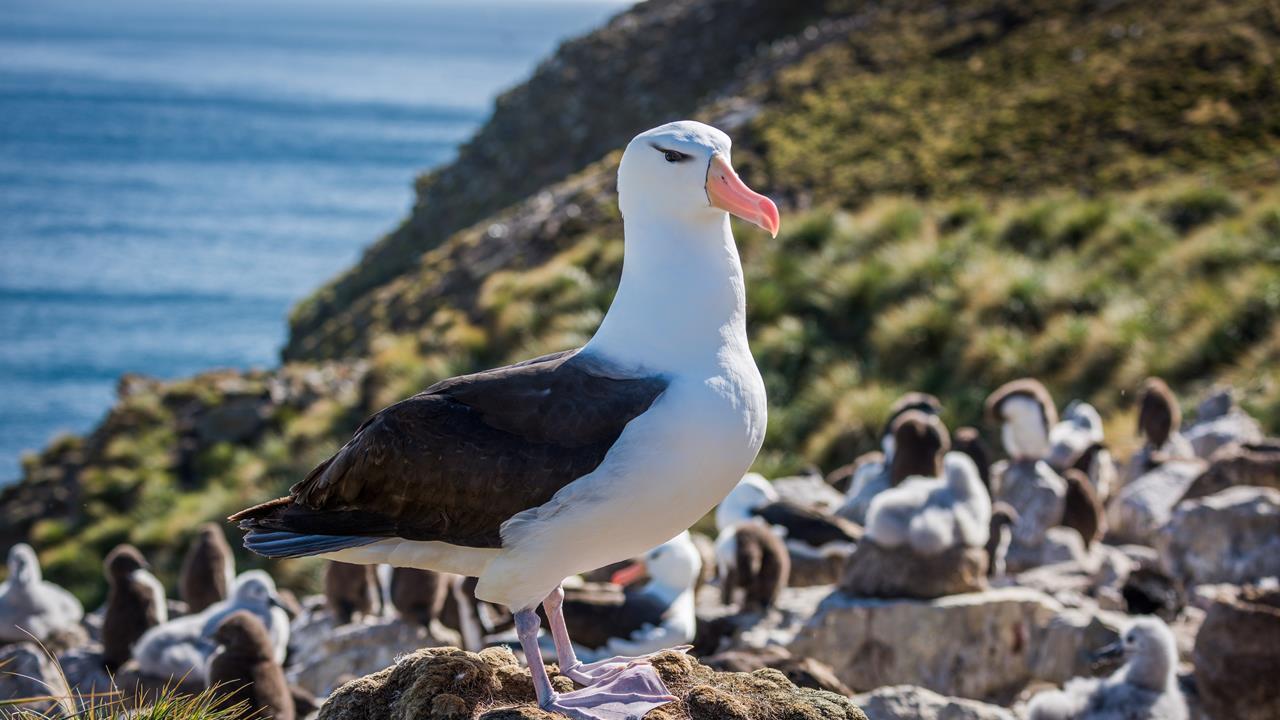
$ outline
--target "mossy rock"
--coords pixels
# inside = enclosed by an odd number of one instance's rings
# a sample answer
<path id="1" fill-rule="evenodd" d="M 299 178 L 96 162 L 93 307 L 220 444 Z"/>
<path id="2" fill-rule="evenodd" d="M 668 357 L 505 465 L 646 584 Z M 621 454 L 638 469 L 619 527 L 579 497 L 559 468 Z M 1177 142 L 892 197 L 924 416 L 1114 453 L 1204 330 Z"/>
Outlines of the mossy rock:
<path id="1" fill-rule="evenodd" d="M 546 720 L 562 716 L 537 708 L 530 674 L 507 648 L 489 648 L 477 654 L 450 648 L 425 649 L 402 658 L 396 665 L 338 688 L 321 709 L 320 720 L 362 720 L 369 718 L 451 720 Z M 797 687 L 778 670 L 766 669 L 750 673 L 716 672 L 685 655 L 670 650 L 655 656 L 652 664 L 678 700 L 645 715 L 652 720 L 866 720 L 866 716 L 846 698 L 831 692 Z M 557 691 L 570 691 L 574 685 L 553 666 L 548 667 Z"/>

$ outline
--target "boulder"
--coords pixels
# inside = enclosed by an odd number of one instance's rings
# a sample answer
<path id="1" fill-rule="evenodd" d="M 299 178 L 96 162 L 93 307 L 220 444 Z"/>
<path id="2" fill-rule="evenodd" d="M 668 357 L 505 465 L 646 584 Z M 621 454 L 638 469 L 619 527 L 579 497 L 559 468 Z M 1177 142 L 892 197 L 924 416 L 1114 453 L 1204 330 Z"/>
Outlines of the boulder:
<path id="1" fill-rule="evenodd" d="M 1239 486 L 1206 497 L 1181 503 L 1169 524 L 1160 533 L 1158 546 L 1167 570 L 1185 586 L 1209 583 L 1247 584 L 1280 574 L 1280 489 Z"/>
<path id="2" fill-rule="evenodd" d="M 1201 460 L 1170 460 L 1141 475 L 1122 487 L 1110 503 L 1107 511 L 1108 541 L 1154 545 L 1157 533 L 1169 520 L 1175 506 L 1207 466 Z"/>
<path id="3" fill-rule="evenodd" d="M 1136 567 L 1136 563 L 1118 550 L 1100 543 L 1095 546 L 1087 561 L 1069 561 L 1044 565 L 1017 575 L 1015 581 L 1017 585 L 1037 589 L 1049 595 L 1066 607 L 1098 608 L 1123 612 L 1126 606 L 1122 590 L 1130 574 Z"/>
<path id="4" fill-rule="evenodd" d="M 391 667 L 343 685 L 322 705 L 319 720 L 364 720 L 371 718 L 467 719 L 478 716 L 483 720 L 548 720 L 559 716 L 536 707 L 530 674 L 507 648 L 489 648 L 476 655 L 451 648 L 424 649 L 403 657 Z M 653 657 L 652 663 L 677 700 L 649 714 L 667 720 L 744 720 L 782 718 L 812 718 L 816 720 L 865 720 L 866 716 L 848 699 L 831 692 L 797 687 L 778 670 L 764 669 L 749 673 L 717 672 L 680 653 L 668 651 Z M 551 666 L 552 684 L 560 691 L 569 691 L 574 685 Z"/>
<path id="5" fill-rule="evenodd" d="M 1231 388 L 1220 388 L 1202 401 L 1198 407 L 1196 423 L 1183 430 L 1183 435 L 1190 445 L 1196 457 L 1209 458 L 1224 446 L 1235 443 L 1249 443 L 1260 442 L 1263 438 L 1262 428 L 1257 421 L 1237 406 Z"/>
<path id="6" fill-rule="evenodd" d="M 811 658 L 799 658 L 791 655 L 785 647 L 772 645 L 765 648 L 733 650 L 702 658 L 700 662 L 714 670 L 733 672 L 751 672 L 765 668 L 773 668 L 780 671 L 797 686 L 830 691 L 845 696 L 854 694 L 835 675 L 834 671 L 826 664 Z"/>
<path id="7" fill-rule="evenodd" d="M 1042 566 L 1072 562 L 1085 563 L 1089 554 L 1079 533 L 1073 529 L 1059 526 L 1046 529 L 1038 542 L 1032 543 L 1020 542 L 1015 539 L 1010 545 L 1006 558 L 1007 573 L 1020 573 Z"/>
<path id="8" fill-rule="evenodd" d="M 867 691 L 884 685 L 915 684 L 943 694 L 982 699 L 1006 699 L 1034 679 L 1060 683 L 1087 670 L 1083 657 L 1116 636 L 1103 630 L 1110 624 L 1108 618 L 1078 611 L 1066 612 L 1056 601 L 1037 591 L 1015 586 L 924 601 L 856 598 L 838 591 L 827 597 L 788 648 L 794 655 L 811 657 L 832 666 L 840 680 L 856 691 Z"/>
<path id="9" fill-rule="evenodd" d="M 1013 536 L 1006 560 L 1008 572 L 1015 573 L 1043 564 L 1068 560 L 1074 557 L 1074 548 L 1070 546 L 1062 547 L 1061 538 L 1048 538 L 1048 533 L 1062 522 L 1065 505 L 1066 483 L 1044 460 L 1020 460 L 997 463 L 993 468 L 993 484 L 996 489 L 992 500 L 1006 502 L 1018 512 L 1018 521 L 1013 527 Z M 1043 547 L 1047 539 L 1053 543 L 1048 547 Z"/>
<path id="10" fill-rule="evenodd" d="M 1004 708 L 968 699 L 943 696 L 925 688 L 909 685 L 898 685 L 879 688 L 869 693 L 854 696 L 853 701 L 866 713 L 869 720 L 1014 720 L 1014 715 Z"/>
<path id="11" fill-rule="evenodd" d="M 70 690 L 54 662 L 43 649 L 34 643 L 21 642 L 0 647 L 0 714 L 8 718 L 10 712 L 20 716 L 22 710 L 54 716 L 73 715 L 76 709 Z M 34 699 L 29 702 L 7 705 L 2 703 L 24 699 Z M 47 698 L 42 701 L 33 698 Z"/>
<path id="12" fill-rule="evenodd" d="M 791 642 L 822 601 L 833 590 L 832 585 L 799 588 L 789 587 L 783 589 L 774 608 L 768 612 L 732 612 L 732 608 L 719 605 L 717 597 L 712 599 L 710 594 L 703 594 L 708 601 L 699 598 L 698 609 L 697 634 L 694 641 L 694 652 L 700 657 L 733 650 L 755 650 L 764 648 L 785 646 Z"/>
<path id="13" fill-rule="evenodd" d="M 318 696 L 327 695 L 335 689 L 345 677 L 365 675 L 391 665 L 398 656 L 423 648 L 461 644 L 457 634 L 437 623 L 429 630 L 394 619 L 382 619 L 372 624 L 352 624 L 334 628 L 328 615 L 316 613 L 308 622 L 297 625 L 291 636 L 291 664 L 287 669 L 288 681 Z"/>
<path id="14" fill-rule="evenodd" d="M 1239 720 L 1268 720 L 1280 717 L 1280 688 L 1276 685 L 1280 674 L 1280 591 L 1246 588 L 1240 594 L 1225 593 L 1211 606 L 1197 634 L 1192 655 L 1200 703 L 1209 717 Z"/>
<path id="15" fill-rule="evenodd" d="M 1217 450 L 1209 460 L 1208 468 L 1190 486 L 1182 499 L 1193 499 L 1210 495 L 1230 487 L 1245 485 L 1280 489 L 1280 440 L 1273 439 L 1250 443 L 1232 443 Z"/>
<path id="16" fill-rule="evenodd" d="M 242 395 L 227 398 L 222 404 L 210 408 L 199 415 L 195 422 L 195 432 L 201 444 L 206 447 L 221 442 L 240 443 L 249 441 L 258 436 L 265 426 L 271 408 L 268 398 L 256 395 Z"/>
<path id="17" fill-rule="evenodd" d="M 864 540 L 849 559 L 840 582 L 840 588 L 845 594 L 855 597 L 929 599 L 985 589 L 988 561 L 985 549 L 957 546 L 937 555 L 930 556 L 918 555 L 906 546 L 890 549 L 884 548 L 869 540 Z"/>
<path id="18" fill-rule="evenodd" d="M 855 551 L 855 546 L 850 543 L 832 542 L 821 548 L 815 548 L 796 541 L 786 542 L 790 560 L 790 567 L 787 579 L 788 585 L 794 587 L 808 587 L 834 584 L 838 582 L 845 566 Z"/>

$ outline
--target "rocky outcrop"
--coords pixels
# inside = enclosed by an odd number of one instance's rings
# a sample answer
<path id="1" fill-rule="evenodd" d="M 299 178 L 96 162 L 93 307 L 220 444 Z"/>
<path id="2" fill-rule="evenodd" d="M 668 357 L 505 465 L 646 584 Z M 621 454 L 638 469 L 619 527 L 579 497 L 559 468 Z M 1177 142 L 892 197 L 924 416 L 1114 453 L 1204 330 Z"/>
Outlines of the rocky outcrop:
<path id="1" fill-rule="evenodd" d="M 1012 543 L 1006 557 L 1006 566 L 1009 572 L 1018 573 L 1046 565 L 1074 562 L 1084 562 L 1088 556 L 1083 539 L 1077 531 L 1061 526 L 1046 528 L 1038 543 L 1030 544 L 1016 541 Z"/>
<path id="2" fill-rule="evenodd" d="M 1280 717 L 1280 690 L 1276 687 L 1280 674 L 1280 591 L 1247 588 L 1238 594 L 1223 593 L 1210 608 L 1196 637 L 1193 653 L 1195 677 L 1200 703 L 1209 717 L 1242 720 L 1269 720 Z"/>
<path id="3" fill-rule="evenodd" d="M 1217 450 L 1209 459 L 1208 469 L 1195 480 L 1184 495 L 1183 500 L 1207 496 L 1233 486 L 1247 485 L 1280 489 L 1280 439 L 1246 443 L 1230 443 Z"/>
<path id="4" fill-rule="evenodd" d="M 318 696 L 327 695 L 348 679 L 368 674 L 391 665 L 397 657 L 424 648 L 461 644 L 458 635 L 435 622 L 429 631 L 396 619 L 382 619 L 373 624 L 351 624 L 334 628 L 330 617 L 326 614 L 296 626 L 292 633 L 291 664 L 286 674 L 290 682 Z"/>
<path id="5" fill-rule="evenodd" d="M 1123 487 L 1108 505 L 1107 518 L 1109 530 L 1108 541 L 1153 545 L 1159 530 L 1170 518 L 1174 507 L 1206 467 L 1202 460 L 1170 460 L 1137 477 Z"/>
<path id="6" fill-rule="evenodd" d="M 0 647 L 0 716 L 9 717 L 8 713 L 24 710 L 56 716 L 74 713 L 75 708 L 70 691 L 52 659 L 38 645 L 23 642 Z M 3 705 L 3 702 L 31 698 L 51 698 L 12 705 Z"/>
<path id="7" fill-rule="evenodd" d="M 451 648 L 420 650 L 399 660 L 395 665 L 342 686 L 321 708 L 319 720 L 365 720 L 369 718 L 411 718 L 453 720 L 477 717 L 487 720 L 546 720 L 560 716 L 537 708 L 530 674 L 507 648 L 489 648 L 476 655 Z M 681 653 L 665 652 L 653 657 L 653 666 L 678 700 L 652 712 L 649 717 L 677 720 L 743 720 L 789 718 L 800 720 L 865 720 L 866 716 L 849 700 L 831 692 L 797 687 L 778 670 L 764 669 L 749 673 L 716 672 Z M 552 684 L 560 691 L 572 690 L 573 683 L 552 668 Z"/>
<path id="8" fill-rule="evenodd" d="M 1239 408 L 1235 401 L 1234 392 L 1231 388 L 1221 388 L 1207 396 L 1198 406 L 1196 422 L 1184 430 L 1183 435 L 1198 458 L 1210 458 L 1220 449 L 1230 444 L 1260 442 L 1263 438 L 1262 428 L 1255 419 Z"/>
<path id="9" fill-rule="evenodd" d="M 419 257 L 451 235 L 566 178 L 618 148 L 660 118 L 673 119 L 693 114 L 701 102 L 741 78 L 741 66 L 769 41 L 792 34 L 824 11 L 827 3 L 811 0 L 778 4 L 767 0 L 652 0 L 621 13 L 602 28 L 562 45 L 527 81 L 497 99 L 492 116 L 449 164 L 421 178 L 414 212 L 402 226 L 367 249 L 361 262 L 297 307 L 291 318 L 290 340 L 283 353 L 289 359 L 350 356 L 362 323 L 353 322 L 370 291 L 417 266 Z M 511 242 L 498 235 L 490 240 Z"/>
<path id="10" fill-rule="evenodd" d="M 887 685 L 908 684 L 922 686 L 942 694 L 973 698 L 1004 699 L 1034 679 L 1059 683 L 1088 670 L 1087 655 L 1117 637 L 1111 617 L 1082 611 L 1068 611 L 1043 593 L 1023 588 L 1011 587 L 924 601 L 856 598 L 837 592 L 827 598 L 789 647 L 794 655 L 812 657 L 831 666 L 842 682 L 859 692 Z"/>
<path id="11" fill-rule="evenodd" d="M 968 699 L 942 696 L 925 688 L 909 685 L 899 685 L 879 688 L 869 693 L 854 696 L 853 701 L 862 708 L 870 720 L 1014 720 L 1014 715 L 1004 708 Z"/>
<path id="12" fill-rule="evenodd" d="M 883 548 L 871 541 L 864 540 L 849 559 L 840 582 L 840 589 L 846 594 L 854 597 L 931 599 L 949 595 L 985 590 L 988 561 L 985 549 L 957 546 L 937 555 L 919 555 L 906 546 L 890 549 Z"/>
<path id="13" fill-rule="evenodd" d="M 1186 586 L 1204 583 L 1229 583 L 1242 585 L 1280 574 L 1280 490 L 1243 486 L 1231 488 L 1207 497 L 1182 503 L 1172 519 L 1160 534 L 1158 547 L 1169 572 Z"/>

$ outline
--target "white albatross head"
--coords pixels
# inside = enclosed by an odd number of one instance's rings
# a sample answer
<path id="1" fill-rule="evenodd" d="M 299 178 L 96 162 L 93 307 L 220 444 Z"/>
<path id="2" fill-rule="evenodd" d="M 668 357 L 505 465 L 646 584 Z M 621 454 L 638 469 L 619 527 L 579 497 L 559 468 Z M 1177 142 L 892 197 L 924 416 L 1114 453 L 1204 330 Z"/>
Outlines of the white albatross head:
<path id="1" fill-rule="evenodd" d="M 23 543 L 18 543 L 11 548 L 8 554 L 7 561 L 8 574 L 13 585 L 28 587 L 39 583 L 42 579 L 41 569 L 35 552 L 30 545 Z"/>
<path id="2" fill-rule="evenodd" d="M 669 600 L 682 593 L 693 589 L 702 570 L 702 558 L 688 531 L 684 531 L 671 540 L 650 550 L 635 562 L 614 573 L 611 581 L 624 586 L 647 574 L 650 579 L 645 588 L 651 592 L 658 592 Z"/>
<path id="3" fill-rule="evenodd" d="M 739 179 L 730 162 L 731 141 L 724 132 L 703 123 L 685 120 L 666 124 L 637 135 L 627 146 L 619 166 L 618 175 L 619 207 L 627 219 L 653 215 L 677 221 L 692 221 L 701 218 L 714 218 L 718 213 L 727 212 L 754 224 L 776 236 L 780 223 L 777 207 L 770 199 L 752 190 Z"/>
<path id="4" fill-rule="evenodd" d="M 262 614 L 268 612 L 272 606 L 283 608 L 283 604 L 276 592 L 276 585 L 270 575 L 262 570 L 249 570 L 238 576 L 232 595 L 232 606 L 239 609 L 249 609 Z"/>
<path id="5" fill-rule="evenodd" d="M 779 493 L 765 477 L 758 473 L 752 472 L 745 475 L 716 508 L 715 517 L 717 532 L 722 532 L 738 523 L 751 520 L 754 516 L 754 511 L 779 499 Z"/>

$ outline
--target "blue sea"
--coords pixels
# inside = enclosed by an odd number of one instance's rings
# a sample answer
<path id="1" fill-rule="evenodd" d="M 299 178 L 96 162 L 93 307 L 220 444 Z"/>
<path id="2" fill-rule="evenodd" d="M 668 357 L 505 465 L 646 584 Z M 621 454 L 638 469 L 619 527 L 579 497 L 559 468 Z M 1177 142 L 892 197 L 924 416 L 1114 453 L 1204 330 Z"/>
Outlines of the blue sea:
<path id="1" fill-rule="evenodd" d="M 411 206 L 414 175 L 446 160 L 485 118 L 494 95 L 522 79 L 560 40 L 585 32 L 625 6 L 615 1 L 456 0 L 452 1 L 180 0 L 5 0 L 0 5 L 0 484 L 19 477 L 19 457 L 61 432 L 89 431 L 112 403 L 118 376 L 129 371 L 172 379 L 216 367 L 275 366 L 291 304 L 356 260 L 361 248 L 395 226 Z"/>

